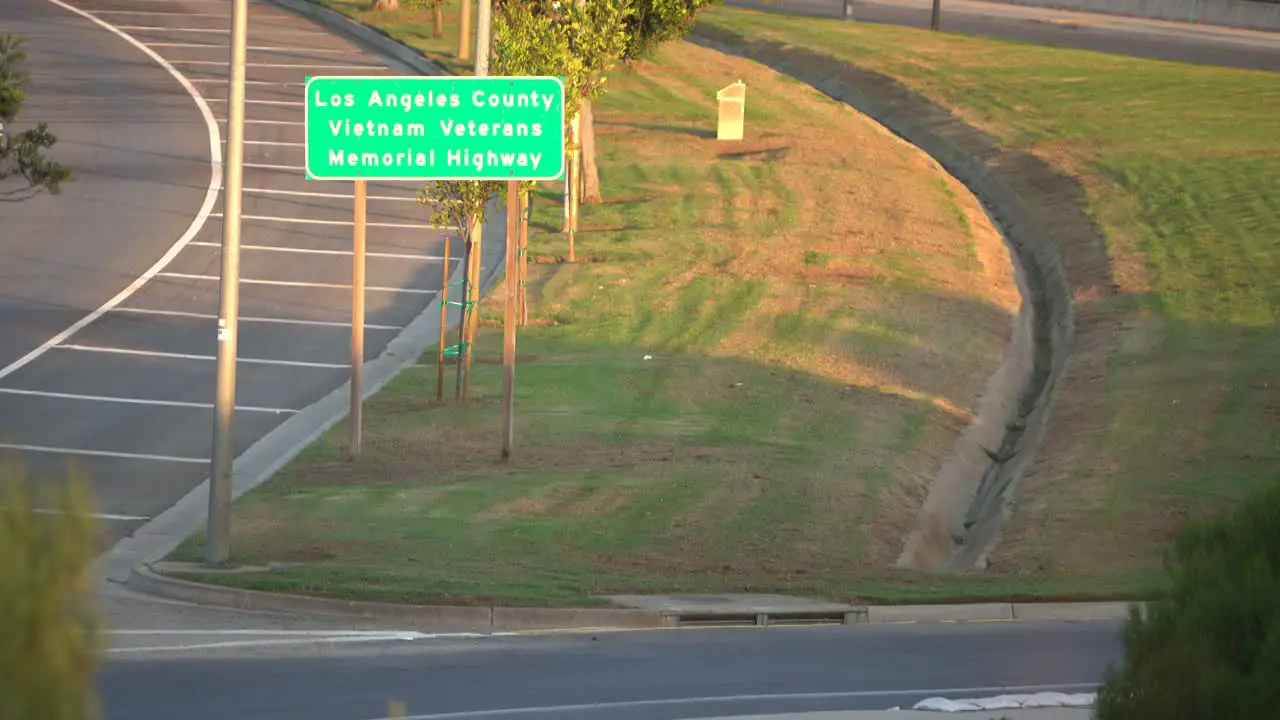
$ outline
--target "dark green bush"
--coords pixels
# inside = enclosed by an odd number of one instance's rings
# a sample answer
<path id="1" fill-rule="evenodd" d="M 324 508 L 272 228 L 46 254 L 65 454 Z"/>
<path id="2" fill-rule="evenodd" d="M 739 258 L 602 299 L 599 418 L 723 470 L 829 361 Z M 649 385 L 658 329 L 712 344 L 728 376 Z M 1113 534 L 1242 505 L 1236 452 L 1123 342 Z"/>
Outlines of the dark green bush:
<path id="1" fill-rule="evenodd" d="M 93 677 L 99 653 L 99 636 L 91 575 L 95 552 L 95 529 L 87 488 L 77 475 L 66 478 L 28 478 L 19 469 L 0 461 L 0 717 L 4 720 L 89 720 L 99 715 Z"/>
<path id="2" fill-rule="evenodd" d="M 1100 720 L 1253 720 L 1280 717 L 1280 481 L 1252 495 L 1232 511 L 1214 519 L 1189 525 L 1176 538 L 1166 563 L 1171 577 L 1171 594 L 1141 614 L 1133 611 L 1122 636 L 1126 656 L 1123 666 L 1108 673 L 1098 694 L 1096 717 Z"/>

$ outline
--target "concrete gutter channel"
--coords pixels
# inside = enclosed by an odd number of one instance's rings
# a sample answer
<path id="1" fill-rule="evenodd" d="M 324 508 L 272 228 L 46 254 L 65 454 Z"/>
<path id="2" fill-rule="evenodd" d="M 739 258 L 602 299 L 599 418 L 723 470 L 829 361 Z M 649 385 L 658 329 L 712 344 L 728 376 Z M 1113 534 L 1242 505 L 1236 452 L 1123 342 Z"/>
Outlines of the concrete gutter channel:
<path id="1" fill-rule="evenodd" d="M 900 564 L 943 571 L 981 567 L 997 539 L 1010 494 L 1042 435 L 1052 389 L 1069 352 L 1072 322 L 1070 292 L 1055 242 L 988 160 L 1000 151 L 978 154 L 964 150 L 948 134 L 960 122 L 890 79 L 806 50 L 698 26 L 689 39 L 727 54 L 741 55 L 805 82 L 864 113 L 932 156 L 982 198 L 1011 246 L 1023 301 L 1004 363 L 991 380 L 977 419 L 960 441 L 931 492 Z M 207 482 L 107 553 L 98 563 L 106 577 L 145 594 L 192 603 L 256 611 L 370 618 L 438 630 L 481 632 L 870 624 L 1060 620 L 1119 620 L 1128 617 L 1129 603 L 988 603 L 944 605 L 856 606 L 776 596 L 675 596 L 663 599 L 621 595 L 613 601 L 628 608 L 543 608 L 408 605 L 292 595 L 201 584 L 160 574 L 162 559 L 204 522 Z M 344 385 L 266 436 L 236 461 L 236 497 L 262 483 L 346 415 L 348 388 Z M 267 0 L 308 18 L 418 74 L 446 74 L 416 51 L 341 14 L 304 0 Z M 367 395 L 372 395 L 436 341 L 437 299 L 367 367 Z M 504 211 L 494 202 L 484 238 L 482 292 L 487 292 L 502 275 Z M 911 113 L 896 112 L 889 100 L 907 97 L 915 103 Z M 966 495 L 959 512 L 945 496 Z M 457 323 L 457 311 L 450 310 L 450 325 Z"/>

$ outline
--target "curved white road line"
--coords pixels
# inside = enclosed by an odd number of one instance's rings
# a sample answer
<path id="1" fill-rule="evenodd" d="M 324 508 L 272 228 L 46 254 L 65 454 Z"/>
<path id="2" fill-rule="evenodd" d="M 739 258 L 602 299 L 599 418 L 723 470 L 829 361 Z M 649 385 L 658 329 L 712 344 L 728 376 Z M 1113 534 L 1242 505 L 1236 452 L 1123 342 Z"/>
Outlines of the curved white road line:
<path id="1" fill-rule="evenodd" d="M 170 63 L 149 47 L 113 25 L 89 13 L 59 0 L 46 0 L 54 5 L 87 19 L 123 39 L 140 50 L 173 76 L 191 96 L 205 121 L 209 137 L 210 165 L 210 180 L 204 201 L 191 224 L 183 234 L 156 263 L 114 297 L 92 312 L 30 352 L 0 370 L 0 380 L 13 373 L 46 353 L 133 295 L 175 258 L 205 225 L 218 198 L 222 177 L 222 159 L 220 131 L 208 104 L 188 79 Z"/>
<path id="2" fill-rule="evenodd" d="M 520 708 L 511 708 L 412 715 L 401 719 L 383 717 L 377 720 L 464 720 L 470 718 L 546 715 L 561 716 L 569 714 L 610 710 L 617 711 L 669 706 L 718 705 L 786 701 L 848 700 L 887 697 L 891 698 L 1019 691 L 1037 692 L 1051 690 L 1097 688 L 1099 683 L 1068 683 L 1060 685 L 1032 685 L 1026 686 L 883 690 L 834 692 L 791 693 L 693 697 L 689 698 L 668 698 Z M 749 714 L 733 716 L 719 716 L 718 720 L 728 720 L 732 717 L 749 718 Z"/>

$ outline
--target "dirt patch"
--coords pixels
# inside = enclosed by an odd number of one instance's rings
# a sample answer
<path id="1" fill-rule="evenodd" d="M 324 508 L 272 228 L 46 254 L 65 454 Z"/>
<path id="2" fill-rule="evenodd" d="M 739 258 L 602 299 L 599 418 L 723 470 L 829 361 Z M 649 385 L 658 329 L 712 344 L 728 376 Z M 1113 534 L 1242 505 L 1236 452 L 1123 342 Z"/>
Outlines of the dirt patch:
<path id="1" fill-rule="evenodd" d="M 536 495 L 523 497 L 496 505 L 477 515 L 476 519 L 481 521 L 546 515 L 578 493 L 578 485 L 571 483 L 554 483 L 543 488 Z"/>

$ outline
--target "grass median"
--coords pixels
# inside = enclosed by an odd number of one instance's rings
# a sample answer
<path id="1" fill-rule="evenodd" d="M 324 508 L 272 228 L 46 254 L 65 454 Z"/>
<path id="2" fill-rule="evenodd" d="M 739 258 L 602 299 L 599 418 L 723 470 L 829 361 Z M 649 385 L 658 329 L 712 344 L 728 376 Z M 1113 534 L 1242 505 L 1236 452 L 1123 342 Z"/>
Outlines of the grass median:
<path id="1" fill-rule="evenodd" d="M 1157 577 L 1163 543 L 1183 521 L 1239 500 L 1250 488 L 1280 480 L 1280 196 L 1280 77 L 1273 73 L 1188 65 L 881 26 L 799 18 L 725 8 L 706 13 L 703 26 L 759 41 L 803 47 L 897 80 L 1008 148 L 1031 153 L 1082 189 L 1080 198 L 1082 227 L 1054 227 L 1059 236 L 1102 237 L 1105 267 L 1073 268 L 1079 277 L 1093 276 L 1094 292 L 1076 297 L 1078 335 L 1072 364 L 1060 387 L 1039 465 L 1024 484 L 989 573 L 1013 577 L 1029 573 L 1072 579 L 1080 586 L 1130 584 Z"/>
<path id="2" fill-rule="evenodd" d="M 520 333 L 515 457 L 499 463 L 499 294 L 485 303 L 470 405 L 436 402 L 434 352 L 400 375 L 366 406 L 363 460 L 344 460 L 345 427 L 336 427 L 278 475 L 235 504 L 234 561 L 245 564 L 296 563 L 278 571 L 196 577 L 243 587 L 428 603 L 593 604 L 599 594 L 635 591 L 773 591 L 841 598 L 897 599 L 1071 592 L 1048 577 L 938 580 L 889 571 L 933 475 L 967 423 L 1004 350 L 1018 300 L 1007 250 L 975 199 L 921 152 L 812 89 L 747 61 L 677 42 L 651 61 L 614 74 L 596 113 L 605 204 L 584 208 L 576 263 L 564 264 L 558 193 L 545 187 L 536 201 L 531 238 L 531 326 Z M 715 141 L 715 90 L 740 78 L 748 84 L 746 141 Z M 425 15 L 373 15 L 329 1 L 434 55 L 455 48 L 453 37 L 432 40 Z M 200 537 L 180 547 L 174 559 L 198 559 Z"/>

